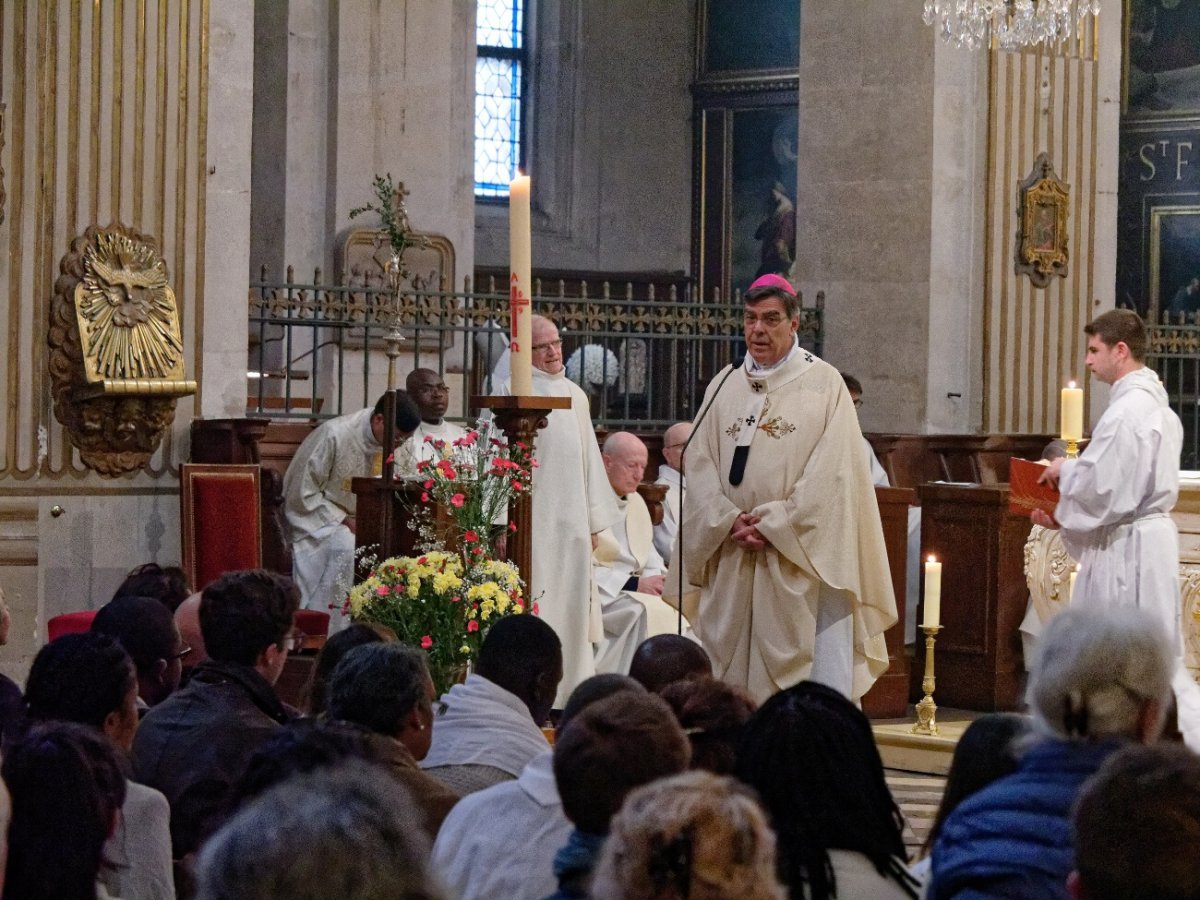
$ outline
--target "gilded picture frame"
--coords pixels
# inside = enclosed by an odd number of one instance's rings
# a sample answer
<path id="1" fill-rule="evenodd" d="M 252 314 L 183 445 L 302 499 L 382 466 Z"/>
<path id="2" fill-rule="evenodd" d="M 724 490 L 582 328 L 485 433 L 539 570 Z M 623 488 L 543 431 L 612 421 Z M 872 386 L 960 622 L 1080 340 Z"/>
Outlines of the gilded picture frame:
<path id="1" fill-rule="evenodd" d="M 1053 277 L 1064 277 L 1068 274 L 1069 262 L 1068 234 L 1070 187 L 1057 177 L 1046 153 L 1038 155 L 1030 174 L 1018 185 L 1017 198 L 1018 227 L 1016 238 L 1015 273 L 1028 275 L 1033 286 L 1045 288 Z"/>
<path id="2" fill-rule="evenodd" d="M 1148 318 L 1152 321 L 1161 321 L 1163 313 L 1171 314 L 1173 322 L 1180 313 L 1195 316 L 1200 310 L 1200 205 L 1155 206 L 1150 212 L 1149 278 L 1148 291 Z"/>

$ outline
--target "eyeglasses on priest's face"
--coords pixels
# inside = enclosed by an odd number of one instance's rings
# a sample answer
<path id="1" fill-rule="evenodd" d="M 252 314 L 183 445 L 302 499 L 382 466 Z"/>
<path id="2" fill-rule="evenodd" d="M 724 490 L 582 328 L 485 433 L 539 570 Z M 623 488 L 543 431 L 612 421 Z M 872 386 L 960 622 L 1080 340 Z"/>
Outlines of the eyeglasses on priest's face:
<path id="1" fill-rule="evenodd" d="M 534 352 L 545 352 L 549 350 L 560 350 L 563 343 L 561 339 L 550 341 L 531 345 L 531 350 Z"/>

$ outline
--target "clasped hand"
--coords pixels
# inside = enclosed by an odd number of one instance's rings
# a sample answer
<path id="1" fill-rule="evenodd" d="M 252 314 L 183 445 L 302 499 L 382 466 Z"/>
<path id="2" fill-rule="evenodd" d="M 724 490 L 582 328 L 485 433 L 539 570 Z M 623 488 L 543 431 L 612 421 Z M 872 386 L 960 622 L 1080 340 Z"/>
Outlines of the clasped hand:
<path id="1" fill-rule="evenodd" d="M 764 549 L 768 543 L 756 527 L 762 517 L 748 513 L 742 513 L 737 516 L 730 530 L 730 537 L 736 544 L 746 550 L 757 551 Z"/>

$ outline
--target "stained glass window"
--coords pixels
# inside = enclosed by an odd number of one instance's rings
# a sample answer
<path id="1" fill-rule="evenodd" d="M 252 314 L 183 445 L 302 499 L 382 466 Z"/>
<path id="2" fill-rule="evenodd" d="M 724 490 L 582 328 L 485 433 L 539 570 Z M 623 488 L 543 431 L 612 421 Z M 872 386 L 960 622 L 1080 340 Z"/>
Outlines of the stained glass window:
<path id="1" fill-rule="evenodd" d="M 524 35 L 524 0 L 479 0 L 477 10 L 477 49 L 475 115 L 475 193 L 477 197 L 507 197 L 510 182 L 521 163 L 522 104 L 527 50 Z"/>

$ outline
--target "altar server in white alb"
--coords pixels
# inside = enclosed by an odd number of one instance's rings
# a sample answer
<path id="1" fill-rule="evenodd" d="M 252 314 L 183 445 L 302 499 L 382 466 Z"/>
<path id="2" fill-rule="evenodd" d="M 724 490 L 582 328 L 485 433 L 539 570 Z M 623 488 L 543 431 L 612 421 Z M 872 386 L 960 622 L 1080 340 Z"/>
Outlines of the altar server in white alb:
<path id="1" fill-rule="evenodd" d="M 447 453 L 452 452 L 452 442 L 466 435 L 466 431 L 457 424 L 446 421 L 445 417 L 449 404 L 449 389 L 443 379 L 436 371 L 426 368 L 416 368 L 406 377 L 406 391 L 420 411 L 421 421 L 411 435 L 401 444 L 396 453 L 396 477 L 408 479 L 417 477 L 417 464 L 422 461 L 442 458 L 433 444 L 438 441 L 445 443 Z"/>
<path id="2" fill-rule="evenodd" d="M 602 451 L 606 473 L 622 517 L 614 526 L 601 532 L 593 555 L 597 587 L 600 595 L 604 638 L 597 647 L 596 668 L 599 673 L 628 674 L 637 647 L 648 637 L 677 632 L 680 623 L 677 611 L 662 600 L 666 565 L 654 544 L 654 533 L 649 509 L 637 489 L 643 478 L 648 461 L 648 449 L 641 439 L 628 432 L 614 432 L 606 438 Z"/>
<path id="3" fill-rule="evenodd" d="M 896 609 L 877 504 L 853 403 L 838 371 L 798 345 L 799 300 L 786 279 L 769 274 L 755 281 L 745 295 L 745 336 L 749 355 L 741 369 L 724 369 L 708 387 L 702 410 L 711 402 L 685 455 L 688 484 L 687 508 L 666 590 L 672 592 L 681 557 L 688 583 L 699 588 L 698 606 L 687 596 L 684 604 L 695 632 L 713 659 L 715 677 L 746 689 L 757 702 L 804 679 L 818 680 L 857 700 L 889 665 L 883 632 L 896 621 Z"/>
<path id="4" fill-rule="evenodd" d="M 562 644 L 564 672 L 555 705 L 559 709 L 576 685 L 595 672 L 593 643 L 603 639 L 599 602 L 595 597 L 592 567 L 593 536 L 616 523 L 620 517 L 613 491 L 609 486 L 591 420 L 589 400 L 584 392 L 565 377 L 561 340 L 556 326 L 548 319 L 536 315 L 532 319 L 533 394 L 540 396 L 570 397 L 571 409 L 552 411 L 536 437 L 534 449 L 538 467 L 534 469 L 532 487 L 532 591 L 541 617 L 555 630 Z M 512 394 L 509 382 L 497 386 L 499 395 Z"/>
<path id="5" fill-rule="evenodd" d="M 663 435 L 662 453 L 665 461 L 659 468 L 655 484 L 667 486 L 667 493 L 663 501 L 663 515 L 661 524 L 654 526 L 654 546 L 665 560 L 670 558 L 678 528 L 686 487 L 682 456 L 683 450 L 692 432 L 691 423 L 684 422 L 671 425 Z"/>
<path id="6" fill-rule="evenodd" d="M 1135 312 L 1120 309 L 1106 312 L 1084 327 L 1087 339 L 1086 364 L 1097 380 L 1112 386 L 1108 406 L 1093 430 L 1091 440 L 1077 459 L 1054 459 L 1041 479 L 1058 486 L 1061 495 L 1053 518 L 1038 510 L 1031 517 L 1035 524 L 1059 528 L 1065 549 L 1080 565 L 1071 604 L 1099 608 L 1135 606 L 1152 614 L 1161 624 L 1178 659 L 1174 681 L 1180 728 L 1192 749 L 1200 749 L 1200 690 L 1183 667 L 1178 532 L 1170 513 L 1178 498 L 1182 426 L 1156 373 L 1143 365 L 1148 343 L 1145 325 Z"/>
<path id="7" fill-rule="evenodd" d="M 302 607 L 331 613 L 331 632 L 344 627 L 345 617 L 340 611 L 341 592 L 352 584 L 356 499 L 351 487 L 352 478 L 382 473 L 385 435 L 385 393 L 373 407 L 323 422 L 303 441 L 289 465 L 283 483 L 284 510 L 292 540 L 293 578 L 301 593 Z M 395 440 L 407 439 L 420 422 L 420 412 L 407 394 L 397 391 L 395 413 Z"/>

